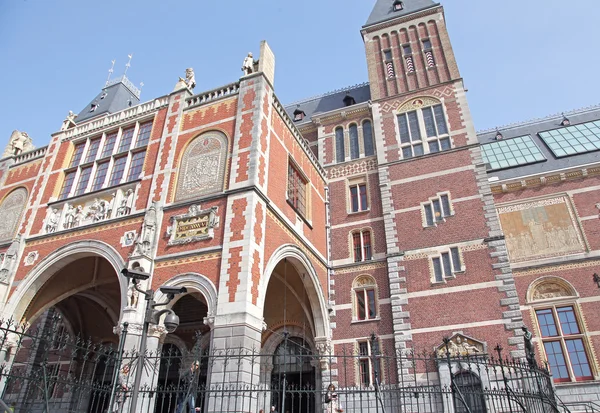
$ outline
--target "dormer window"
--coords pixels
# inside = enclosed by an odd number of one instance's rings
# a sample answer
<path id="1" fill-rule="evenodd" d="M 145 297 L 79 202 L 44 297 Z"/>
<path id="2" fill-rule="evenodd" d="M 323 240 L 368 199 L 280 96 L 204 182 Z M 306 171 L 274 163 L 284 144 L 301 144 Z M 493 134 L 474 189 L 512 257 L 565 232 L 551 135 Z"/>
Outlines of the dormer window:
<path id="1" fill-rule="evenodd" d="M 562 125 L 560 126 L 570 126 L 571 124 L 569 119 L 563 114 L 563 118 L 560 124 Z"/>
<path id="2" fill-rule="evenodd" d="M 96 101 L 95 101 L 91 103 L 89 112 L 94 112 L 98 107 L 98 105 Z"/>
<path id="3" fill-rule="evenodd" d="M 495 140 L 502 140 L 503 138 L 503 136 L 501 132 L 497 129 L 496 131 Z"/>
<path id="4" fill-rule="evenodd" d="M 306 115 L 304 111 L 301 110 L 299 105 L 293 113 L 293 116 L 294 122 L 298 122 L 303 120 L 304 119 Z"/>
<path id="5" fill-rule="evenodd" d="M 356 102 L 354 98 L 351 95 L 347 94 L 343 100 L 345 106 L 350 106 L 356 104 Z"/>
<path id="6" fill-rule="evenodd" d="M 395 0 L 393 4 L 393 11 L 395 12 L 403 10 L 403 2 L 399 0 Z"/>
<path id="7" fill-rule="evenodd" d="M 103 92 L 100 97 L 101 100 L 107 97 L 107 95 L 108 95 L 106 91 L 103 91 Z"/>

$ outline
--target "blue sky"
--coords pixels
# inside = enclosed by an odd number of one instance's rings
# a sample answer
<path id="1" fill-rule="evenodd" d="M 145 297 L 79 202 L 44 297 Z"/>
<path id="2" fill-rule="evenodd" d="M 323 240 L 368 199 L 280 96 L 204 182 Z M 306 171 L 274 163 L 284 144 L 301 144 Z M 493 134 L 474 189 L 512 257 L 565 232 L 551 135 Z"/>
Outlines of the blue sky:
<path id="1" fill-rule="evenodd" d="M 305 0 L 301 2 L 276 0 L 190 1 L 185 3 L 153 0 L 92 1 L 58 0 L 0 0 L 0 77 L 3 82 L 0 95 L 0 148 L 4 148 L 12 131 L 16 129 L 28 132 L 37 146 L 45 146 L 70 109 L 78 113 L 99 91 L 105 82 L 112 59 L 116 59 L 115 75 L 122 74 L 129 52 L 134 54 L 128 76 L 136 85 L 143 81 L 142 102 L 169 93 L 187 66 L 195 69 L 198 93 L 236 80 L 241 74 L 241 62 L 248 51 L 258 52 L 260 40 L 267 39 L 276 56 L 276 92 L 282 102 L 287 103 L 368 80 L 360 30 L 376 0 Z M 469 102 L 476 129 L 484 129 L 600 103 L 599 56 L 596 43 L 600 37 L 600 1 L 596 0 L 445 0 L 444 4 L 451 40 L 468 93 Z"/>

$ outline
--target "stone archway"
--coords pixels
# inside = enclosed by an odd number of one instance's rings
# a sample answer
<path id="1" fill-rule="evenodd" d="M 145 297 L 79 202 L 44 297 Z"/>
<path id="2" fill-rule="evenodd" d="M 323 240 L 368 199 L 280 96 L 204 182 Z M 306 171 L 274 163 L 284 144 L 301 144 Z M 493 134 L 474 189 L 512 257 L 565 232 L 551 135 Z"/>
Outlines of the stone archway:
<path id="1" fill-rule="evenodd" d="M 86 290 L 85 285 L 76 286 L 70 290 L 57 292 L 56 296 L 51 298 L 37 311 L 32 314 L 30 309 L 32 302 L 40 292 L 56 274 L 69 265 L 81 259 L 98 257 L 104 260 L 114 272 L 117 280 L 120 298 L 118 314 L 120 319 L 123 305 L 126 301 L 126 281 L 118 276 L 125 263 L 122 258 L 113 247 L 100 241 L 88 240 L 69 244 L 58 249 L 47 256 L 38 263 L 20 283 L 10 298 L 3 311 L 3 319 L 12 318 L 16 320 L 33 319 L 46 309 L 72 295 Z M 29 310 L 31 314 L 26 314 Z"/>

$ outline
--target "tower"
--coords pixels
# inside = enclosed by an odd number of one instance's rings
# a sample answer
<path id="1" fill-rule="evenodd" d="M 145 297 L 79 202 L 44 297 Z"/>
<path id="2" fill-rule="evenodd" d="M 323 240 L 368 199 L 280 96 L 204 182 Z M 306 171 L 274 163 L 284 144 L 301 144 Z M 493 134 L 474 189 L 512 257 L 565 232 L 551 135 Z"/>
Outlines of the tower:
<path id="1" fill-rule="evenodd" d="M 386 249 L 386 255 L 395 348 L 400 349 L 410 347 L 425 351 L 441 345 L 443 336 L 455 338 L 483 352 L 499 343 L 515 356 L 522 355 L 522 340 L 518 336 L 522 318 L 502 234 L 468 106 L 465 91 L 448 35 L 442 5 L 430 0 L 378 0 L 361 33 L 364 38 L 369 76 L 379 184 Z"/>

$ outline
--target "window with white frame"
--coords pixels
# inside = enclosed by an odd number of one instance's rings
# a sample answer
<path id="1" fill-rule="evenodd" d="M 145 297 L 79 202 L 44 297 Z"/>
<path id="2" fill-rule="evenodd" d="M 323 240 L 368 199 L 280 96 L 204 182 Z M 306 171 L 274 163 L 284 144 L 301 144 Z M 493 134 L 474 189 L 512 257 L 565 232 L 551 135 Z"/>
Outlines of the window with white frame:
<path id="1" fill-rule="evenodd" d="M 139 179 L 144 163 L 146 152 L 145 148 L 149 140 L 152 127 L 152 121 L 130 125 L 79 141 L 74 144 L 74 151 L 65 174 L 64 180 L 59 195 L 59 199 L 64 199 L 73 196 L 78 196 L 91 191 L 97 191 L 103 188 L 119 185 L 123 183 Z"/>
<path id="2" fill-rule="evenodd" d="M 358 341 L 357 346 L 358 380 L 361 386 L 373 386 L 376 381 L 376 376 L 379 383 L 382 381 L 381 359 L 379 355 L 379 342 L 373 342 L 369 339 Z"/>
<path id="3" fill-rule="evenodd" d="M 371 231 L 367 229 L 353 232 L 352 234 L 353 250 L 354 262 L 360 262 L 369 260 L 373 259 L 372 258 Z"/>
<path id="4" fill-rule="evenodd" d="M 449 278 L 455 278 L 456 274 L 465 271 L 462 263 L 460 251 L 458 247 L 452 247 L 448 250 L 440 253 L 440 255 L 432 257 L 431 261 L 433 269 L 433 281 L 436 283 L 442 283 Z"/>
<path id="5" fill-rule="evenodd" d="M 423 212 L 424 220 L 424 226 L 435 226 L 437 223 L 445 221 L 445 218 L 454 215 L 450 197 L 448 193 L 440 193 L 435 197 L 429 198 L 429 202 L 422 204 L 424 213 Z"/>
<path id="6" fill-rule="evenodd" d="M 334 133 L 335 155 L 335 161 L 339 163 L 346 161 L 346 154 L 348 150 L 351 160 L 360 158 L 362 156 L 370 156 L 374 155 L 373 127 L 371 120 L 365 120 L 360 124 L 353 123 L 348 126 L 347 131 L 341 126 L 336 127 Z M 346 134 L 348 137 L 349 148 L 346 147 Z"/>
<path id="7" fill-rule="evenodd" d="M 367 211 L 369 209 L 368 200 L 366 179 L 361 179 L 359 180 L 354 180 L 350 181 L 349 186 L 349 196 L 350 212 L 354 213 L 355 212 Z"/>
<path id="8" fill-rule="evenodd" d="M 401 150 L 404 159 L 406 159 L 430 153 L 434 153 L 450 149 L 451 143 L 446 120 L 442 104 L 438 104 L 433 106 L 429 106 L 403 113 L 397 115 L 400 137 Z"/>
<path id="9" fill-rule="evenodd" d="M 378 315 L 377 292 L 377 285 L 375 279 L 368 275 L 361 275 L 356 278 L 353 283 L 353 321 L 363 321 L 377 319 Z"/>

